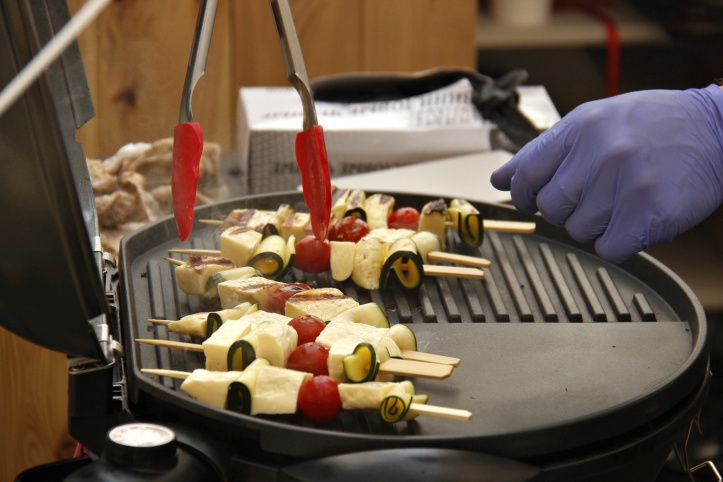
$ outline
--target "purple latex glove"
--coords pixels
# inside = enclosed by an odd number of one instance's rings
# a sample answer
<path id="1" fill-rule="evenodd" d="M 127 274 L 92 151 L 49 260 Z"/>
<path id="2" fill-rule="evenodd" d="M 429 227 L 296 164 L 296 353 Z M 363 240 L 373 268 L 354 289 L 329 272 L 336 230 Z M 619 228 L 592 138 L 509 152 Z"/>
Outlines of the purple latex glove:
<path id="1" fill-rule="evenodd" d="M 583 243 L 593 243 L 600 258 L 618 263 L 656 243 L 669 241 L 704 220 L 723 202 L 723 89 L 712 84 L 708 88 L 682 91 L 654 90 L 636 92 L 587 103 L 576 108 L 550 129 L 525 146 L 507 163 L 492 174 L 491 181 L 495 189 L 510 190 L 514 205 L 521 211 L 529 213 L 539 212 L 548 222 L 564 226 L 573 239 Z"/>

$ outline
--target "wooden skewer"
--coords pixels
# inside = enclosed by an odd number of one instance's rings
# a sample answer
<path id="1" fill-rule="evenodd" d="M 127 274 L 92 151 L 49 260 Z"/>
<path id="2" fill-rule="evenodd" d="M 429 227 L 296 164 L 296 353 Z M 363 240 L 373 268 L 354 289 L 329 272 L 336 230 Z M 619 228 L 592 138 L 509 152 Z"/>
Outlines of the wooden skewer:
<path id="1" fill-rule="evenodd" d="M 521 233 L 525 234 L 534 233 L 536 228 L 536 222 L 530 222 L 504 221 L 498 220 L 483 220 L 483 226 L 485 230 L 494 231 L 500 231 L 514 233 Z"/>
<path id="2" fill-rule="evenodd" d="M 379 365 L 379 372 L 403 376 L 437 379 L 443 379 L 450 376 L 455 366 L 450 365 L 437 364 L 411 360 L 389 359 Z M 201 344 L 174 341 L 170 340 L 146 339 L 136 339 L 137 342 L 157 346 L 189 350 L 199 352 L 203 352 L 203 348 Z"/>
<path id="3" fill-rule="evenodd" d="M 423 267 L 425 276 L 442 276 L 475 279 L 484 279 L 484 272 L 481 270 L 476 268 L 452 266 L 432 265 L 424 265 Z"/>
<path id="4" fill-rule="evenodd" d="M 149 323 L 165 325 L 170 325 L 173 321 L 174 320 L 170 320 L 152 319 L 148 319 L 148 321 Z"/>
<path id="5" fill-rule="evenodd" d="M 171 253 L 186 254 L 190 255 L 203 256 L 213 257 L 214 256 L 220 256 L 221 252 L 220 250 L 196 249 L 169 249 L 168 252 Z"/>
<path id="6" fill-rule="evenodd" d="M 180 266 L 184 264 L 184 262 L 183 261 L 168 257 L 165 257 L 164 255 L 163 259 L 177 266 Z"/>
<path id="7" fill-rule="evenodd" d="M 416 403 L 411 403 L 408 412 L 419 415 L 424 415 L 463 421 L 469 421 L 472 417 L 472 413 L 466 410 Z M 188 372 L 164 369 L 141 369 L 142 373 L 178 379 L 185 379 L 191 374 Z"/>
<path id="8" fill-rule="evenodd" d="M 402 359 L 430 363 L 434 363 L 444 365 L 450 365 L 456 368 L 462 361 L 458 358 L 423 352 L 408 350 L 401 350 Z"/>
<path id="9" fill-rule="evenodd" d="M 409 412 L 420 415 L 425 415 L 464 421 L 469 421 L 472 417 L 472 413 L 466 410 L 457 409 L 417 403 L 412 403 L 409 408 Z"/>
<path id="10" fill-rule="evenodd" d="M 449 377 L 454 369 L 454 366 L 450 365 L 435 364 L 411 360 L 407 360 L 391 358 L 379 364 L 379 373 L 384 373 L 403 376 L 426 378 L 441 380 Z"/>
<path id="11" fill-rule="evenodd" d="M 200 223 L 210 225 L 214 225 L 219 226 L 224 224 L 224 221 L 220 220 L 207 219 L 206 219 L 199 220 Z"/>
<path id="12" fill-rule="evenodd" d="M 429 363 L 433 363 L 457 367 L 462 362 L 459 358 L 410 350 L 401 350 L 401 354 L 405 360 L 409 360 Z M 170 325 L 175 320 L 148 319 L 148 322 L 155 324 L 166 325 Z"/>
<path id="13" fill-rule="evenodd" d="M 439 251 L 431 251 L 426 255 L 431 261 L 446 262 L 481 268 L 486 268 L 491 266 L 491 261 L 484 258 L 464 255 Z"/>
<path id="14" fill-rule="evenodd" d="M 147 339 L 136 339 L 135 342 L 143 343 L 151 345 L 171 348 L 175 348 L 199 352 L 203 353 L 204 352 L 202 344 L 175 341 L 169 340 Z"/>
<path id="15" fill-rule="evenodd" d="M 173 378 L 178 379 L 186 379 L 190 374 L 189 372 L 173 370 L 163 369 L 141 369 L 141 372 L 144 373 L 161 376 Z"/>

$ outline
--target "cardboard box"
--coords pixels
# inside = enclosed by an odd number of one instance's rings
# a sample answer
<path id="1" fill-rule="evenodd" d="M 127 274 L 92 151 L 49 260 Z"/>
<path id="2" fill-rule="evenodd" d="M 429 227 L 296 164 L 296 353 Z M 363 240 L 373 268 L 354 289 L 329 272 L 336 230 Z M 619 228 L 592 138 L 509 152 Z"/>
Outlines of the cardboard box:
<path id="1" fill-rule="evenodd" d="M 324 130 L 329 165 L 332 178 L 473 153 L 491 151 L 491 136 L 498 128 L 492 123 L 483 119 L 471 101 L 472 86 L 465 78 L 456 83 L 428 94 L 394 101 L 353 104 L 316 102 L 317 120 Z M 249 194 L 294 190 L 300 185 L 301 179 L 296 162 L 294 146 L 297 133 L 302 129 L 303 110 L 299 96 L 293 87 L 251 87 L 240 89 L 238 112 L 240 167 L 248 184 L 245 188 Z M 551 110 L 557 114 L 550 101 Z M 538 101 L 534 108 L 539 109 Z"/>

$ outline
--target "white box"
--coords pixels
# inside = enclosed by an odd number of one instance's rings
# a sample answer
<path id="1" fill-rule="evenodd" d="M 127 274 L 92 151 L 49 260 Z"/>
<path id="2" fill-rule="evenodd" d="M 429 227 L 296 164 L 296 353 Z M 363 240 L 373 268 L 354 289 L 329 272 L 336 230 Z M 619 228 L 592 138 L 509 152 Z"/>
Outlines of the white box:
<path id="1" fill-rule="evenodd" d="M 465 78 L 451 85 L 428 94 L 392 101 L 351 104 L 316 102 L 318 122 L 323 128 L 330 170 L 332 178 L 491 150 L 491 135 L 497 128 L 494 124 L 483 119 L 471 101 L 472 86 Z M 240 89 L 238 112 L 238 145 L 242 170 L 248 183 L 246 187 L 249 194 L 294 190 L 300 185 L 301 179 L 296 162 L 294 148 L 296 136 L 302 129 L 303 111 L 298 94 L 293 87 L 249 87 Z"/>

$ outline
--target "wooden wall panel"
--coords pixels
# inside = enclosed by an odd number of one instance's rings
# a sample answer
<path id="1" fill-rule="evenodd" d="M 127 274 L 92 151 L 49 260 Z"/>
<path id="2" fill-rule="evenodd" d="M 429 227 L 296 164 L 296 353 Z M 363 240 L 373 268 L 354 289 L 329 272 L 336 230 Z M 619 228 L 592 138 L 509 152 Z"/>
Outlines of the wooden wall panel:
<path id="1" fill-rule="evenodd" d="M 75 443 L 67 433 L 67 396 L 68 376 L 66 359 L 64 355 L 34 345 L 0 327 L 0 386 L 4 387 L 0 401 L 0 424 L 3 428 L 0 442 L 0 481 L 12 481 L 22 471 L 38 465 L 72 457 Z"/>
<path id="2" fill-rule="evenodd" d="M 477 2 L 473 0 L 362 0 L 362 30 L 363 56 L 361 61 L 360 70 L 369 71 L 384 71 L 413 72 L 441 66 L 476 68 L 476 54 Z"/>

